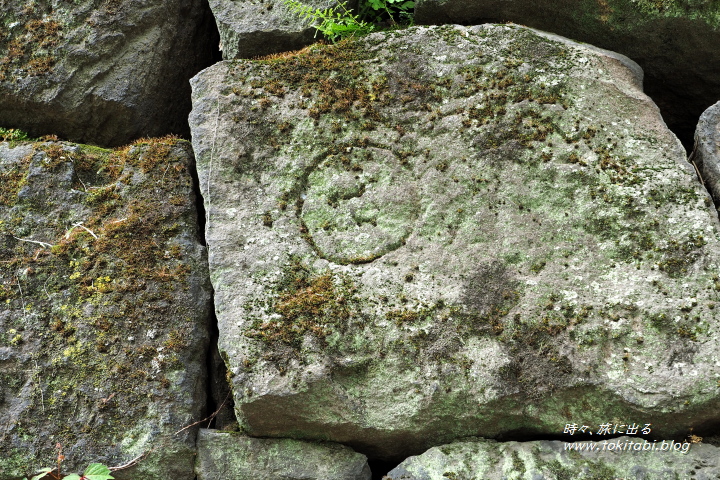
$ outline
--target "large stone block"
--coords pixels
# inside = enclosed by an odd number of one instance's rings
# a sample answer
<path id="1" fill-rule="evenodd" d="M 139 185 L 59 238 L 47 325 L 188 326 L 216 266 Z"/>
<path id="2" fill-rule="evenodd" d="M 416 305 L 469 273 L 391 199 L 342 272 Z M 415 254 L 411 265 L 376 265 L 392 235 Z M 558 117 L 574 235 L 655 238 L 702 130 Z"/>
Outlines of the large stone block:
<path id="1" fill-rule="evenodd" d="M 317 32 L 313 25 L 313 21 L 298 14 L 280 0 L 209 0 L 220 35 L 224 59 L 248 58 L 299 49 L 312 43 L 317 36 Z M 331 0 L 311 0 L 303 3 L 314 8 L 326 9 L 337 6 L 338 2 Z M 347 2 L 348 8 L 357 2 Z"/>
<path id="2" fill-rule="evenodd" d="M 0 480 L 19 479 L 41 468 L 55 466 L 56 444 L 62 445 L 63 472 L 78 472 L 94 461 L 117 467 L 135 459 L 140 461 L 134 468 L 114 472 L 115 479 L 193 479 L 196 428 L 175 433 L 205 414 L 205 377 L 210 295 L 205 249 L 199 243 L 191 170 L 195 167 L 189 142 L 158 138 L 115 151 L 59 142 L 0 144 Z"/>
<path id="3" fill-rule="evenodd" d="M 609 419 L 653 425 L 653 433 L 668 438 L 717 419 L 720 403 L 720 339 L 717 319 L 719 246 L 717 215 L 676 137 L 667 129 L 655 105 L 641 90 L 641 70 L 626 57 L 522 27 L 485 25 L 468 28 L 447 26 L 383 33 L 274 60 L 221 62 L 193 79 L 192 135 L 207 212 L 207 240 L 220 334 L 219 346 L 231 372 L 237 418 L 246 433 L 257 436 L 321 439 L 344 443 L 372 457 L 397 458 L 467 435 L 494 437 L 560 433 L 568 418 L 591 423 Z"/>
<path id="4" fill-rule="evenodd" d="M 705 109 L 720 98 L 720 54 L 716 46 L 720 43 L 720 5 L 715 1 L 699 0 L 417 0 L 414 19 L 419 24 L 511 22 L 545 30 L 627 55 L 639 64 L 646 71 L 645 90 L 659 106 L 667 123 L 690 146 L 697 119 Z"/>
<path id="5" fill-rule="evenodd" d="M 202 430 L 198 434 L 196 472 L 199 480 L 370 480 L 371 474 L 366 457 L 344 446 L 328 443 L 315 443 L 286 439 L 256 439 L 233 433 Z"/>
<path id="6" fill-rule="evenodd" d="M 190 110 L 190 89 L 187 81 L 200 70 L 211 64 L 218 45 L 217 32 L 206 0 L 86 0 L 73 2 L 9 0 L 3 2 L 0 17 L 0 126 L 25 129 L 34 136 L 53 134 L 72 141 L 108 146 L 124 145 L 140 137 L 172 134 L 188 135 L 187 115 Z"/>

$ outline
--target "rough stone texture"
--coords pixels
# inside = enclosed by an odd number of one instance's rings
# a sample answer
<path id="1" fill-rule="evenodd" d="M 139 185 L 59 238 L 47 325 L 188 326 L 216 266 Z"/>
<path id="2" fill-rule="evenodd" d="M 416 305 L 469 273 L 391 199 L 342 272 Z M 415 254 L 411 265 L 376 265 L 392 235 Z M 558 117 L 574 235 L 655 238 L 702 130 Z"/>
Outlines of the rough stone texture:
<path id="1" fill-rule="evenodd" d="M 635 437 L 623 437 L 599 442 L 584 442 L 580 445 L 594 446 L 594 451 L 567 450 L 568 444 L 558 441 L 516 442 L 498 443 L 484 440 L 460 442 L 433 448 L 418 456 L 408 458 L 384 477 L 388 480 L 518 480 L 608 479 L 643 480 L 679 479 L 714 480 L 720 477 L 720 449 L 712 445 L 655 441 L 648 441 Z M 635 451 L 636 445 L 647 446 L 647 451 Z"/>
<path id="2" fill-rule="evenodd" d="M 113 473 L 116 479 L 193 479 L 196 428 L 174 433 L 205 414 L 205 363 L 210 293 L 205 250 L 199 243 L 191 171 L 194 167 L 190 143 L 168 138 L 148 141 L 116 151 L 66 143 L 0 144 L 0 407 L 0 480 L 17 479 L 56 462 L 56 442 L 62 445 L 65 472 L 80 471 L 93 461 L 116 467 L 147 452 L 138 467 Z"/>
<path id="3" fill-rule="evenodd" d="M 219 347 L 232 375 L 237 420 L 249 435 L 330 440 L 346 444 L 371 457 L 400 458 L 469 434 L 494 437 L 560 433 L 568 418 L 592 425 L 603 419 L 653 424 L 653 433 L 665 439 L 719 418 L 720 368 L 718 324 L 718 219 L 677 138 L 666 128 L 655 105 L 642 93 L 639 67 L 625 57 L 521 27 L 484 25 L 470 28 L 448 26 L 383 33 L 274 60 L 221 62 L 193 78 L 192 136 L 207 213 L 206 237 L 220 333 Z"/>
<path id="4" fill-rule="evenodd" d="M 371 480 L 371 474 L 366 457 L 346 447 L 330 443 L 313 443 L 287 439 L 262 439 L 252 438 L 235 433 L 219 432 L 211 430 L 200 430 L 197 445 L 198 451 L 196 470 L 198 480 L 214 480 L 218 479 L 233 480 Z"/>
<path id="5" fill-rule="evenodd" d="M 124 145 L 140 137 L 172 134 L 185 135 L 189 134 L 186 119 L 191 106 L 188 80 L 200 70 L 211 64 L 218 45 L 217 32 L 206 0 L 89 0 L 66 2 L 43 0 L 30 2 L 23 0 L 5 0 L 1 3 L 0 24 L 0 126 L 18 128 L 28 131 L 34 136 L 53 134 L 69 140 L 108 146 Z"/>
<path id="6" fill-rule="evenodd" d="M 706 110 L 700 118 L 696 129 L 695 138 L 695 146 L 692 157 L 703 179 L 704 184 L 711 194 L 714 200 L 716 206 L 720 206 L 720 101 Z"/>
<path id="7" fill-rule="evenodd" d="M 304 19 L 288 7 L 280 0 L 209 0 L 219 30 L 224 59 L 248 58 L 299 49 L 312 43 L 316 36 L 316 29 L 312 27 L 312 20 Z M 323 9 L 337 5 L 337 2 L 330 0 L 312 0 L 303 3 L 310 6 Z M 357 3 L 353 1 L 349 5 Z"/>
<path id="8" fill-rule="evenodd" d="M 720 42 L 720 3 L 710 0 L 417 0 L 414 20 L 420 24 L 437 24 L 448 23 L 475 24 L 493 21 L 509 21 L 545 30 L 627 55 L 643 67 L 646 75 L 645 90 L 659 106 L 666 121 L 690 148 L 697 119 L 704 110 L 720 98 L 720 53 L 716 47 Z"/>

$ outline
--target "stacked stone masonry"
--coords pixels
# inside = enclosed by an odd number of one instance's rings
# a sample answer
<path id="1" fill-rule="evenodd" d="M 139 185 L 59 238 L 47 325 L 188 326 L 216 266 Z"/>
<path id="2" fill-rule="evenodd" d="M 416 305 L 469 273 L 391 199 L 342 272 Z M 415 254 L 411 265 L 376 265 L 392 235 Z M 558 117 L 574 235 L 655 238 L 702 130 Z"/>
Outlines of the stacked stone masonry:
<path id="1" fill-rule="evenodd" d="M 720 162 L 718 8 L 713 2 L 624 0 L 535 2 L 480 0 L 417 1 L 414 26 L 318 45 L 312 20 L 300 18 L 284 1 L 22 1 L 8 0 L 0 8 L 0 350 L 0 480 L 22 480 L 62 459 L 62 476 L 98 462 L 108 466 L 114 479 L 391 480 L 625 478 L 720 478 L 720 326 L 720 240 L 718 217 Z"/>

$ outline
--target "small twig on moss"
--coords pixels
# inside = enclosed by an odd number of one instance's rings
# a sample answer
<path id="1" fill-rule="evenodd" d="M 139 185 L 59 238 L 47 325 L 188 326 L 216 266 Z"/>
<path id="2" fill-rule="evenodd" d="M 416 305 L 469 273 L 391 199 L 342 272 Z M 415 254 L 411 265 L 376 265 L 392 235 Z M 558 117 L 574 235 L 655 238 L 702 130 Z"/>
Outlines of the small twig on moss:
<path id="1" fill-rule="evenodd" d="M 694 159 L 696 154 L 697 147 L 697 143 L 696 143 L 692 151 L 688 157 L 688 161 L 692 164 L 702 185 L 705 187 L 705 184 L 701 173 Z"/>
<path id="2" fill-rule="evenodd" d="M 98 239 L 97 235 L 89 229 L 83 225 L 82 226 L 82 222 L 77 223 L 71 224 L 75 227 L 79 227 L 82 228 L 92 235 L 95 239 Z M 73 230 L 71 229 L 66 234 L 66 238 L 68 238 L 69 233 Z"/>
<path id="3" fill-rule="evenodd" d="M 23 292 L 21 287 L 21 283 L 19 278 L 17 278 L 17 285 L 19 289 L 20 292 L 21 302 L 23 310 L 23 317 L 25 317 L 26 311 L 26 306 L 25 304 Z"/>
<path id="4" fill-rule="evenodd" d="M 113 467 L 109 467 L 109 471 L 113 472 L 126 469 L 136 465 L 138 463 L 150 453 L 156 449 L 152 449 L 147 451 L 122 465 Z"/>
<path id="5" fill-rule="evenodd" d="M 149 450 L 129 461 L 124 464 L 117 466 L 113 467 L 109 467 L 110 471 L 114 472 L 119 470 L 123 470 L 128 468 L 133 467 L 158 448 L 157 446 Z M 175 433 L 175 435 L 179 434 L 185 430 L 194 426 L 207 420 L 212 420 L 222 409 L 224 407 L 230 396 L 230 391 L 225 399 L 217 410 L 211 415 L 204 419 L 182 428 Z M 113 397 L 111 396 L 104 400 L 108 400 Z"/>
<path id="6" fill-rule="evenodd" d="M 218 409 L 209 416 L 192 424 L 186 426 L 174 433 L 176 435 L 187 429 L 204 422 L 207 421 L 211 422 L 219 413 L 223 408 L 228 400 L 230 396 L 230 391 L 228 393 Z"/>
<path id="7" fill-rule="evenodd" d="M 38 382 L 37 378 L 40 370 L 38 366 L 37 361 L 33 359 L 34 364 L 35 366 L 35 370 L 33 373 L 33 381 L 38 389 L 40 393 L 42 410 L 43 414 L 45 413 L 44 400 L 44 395 L 42 389 L 42 385 Z"/>
<path id="8" fill-rule="evenodd" d="M 169 163 L 166 167 L 165 171 L 164 171 L 162 176 L 161 179 L 161 185 L 164 181 L 164 179 L 167 172 L 170 167 L 170 165 Z"/>
<path id="9" fill-rule="evenodd" d="M 52 248 L 53 246 L 54 245 L 45 242 L 37 241 L 29 239 L 24 239 L 13 236 L 16 240 L 25 242 L 34 243 L 42 246 L 45 248 Z"/>

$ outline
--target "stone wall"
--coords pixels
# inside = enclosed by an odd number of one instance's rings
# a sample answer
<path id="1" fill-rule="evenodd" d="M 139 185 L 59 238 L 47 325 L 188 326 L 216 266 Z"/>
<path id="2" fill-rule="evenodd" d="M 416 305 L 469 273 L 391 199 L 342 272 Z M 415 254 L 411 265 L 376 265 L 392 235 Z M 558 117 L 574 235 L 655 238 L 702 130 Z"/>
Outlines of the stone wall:
<path id="1" fill-rule="evenodd" d="M 100 462 L 118 479 L 396 479 L 499 478 L 714 478 L 718 473 L 720 259 L 717 203 L 718 132 L 717 103 L 717 7 L 707 2 L 564 2 L 418 1 L 414 20 L 428 26 L 382 31 L 332 44 L 313 44 L 316 29 L 281 2 L 72 1 L 9 1 L 0 12 L 0 354 L 0 480 L 30 478 L 38 468 L 62 466 L 42 479 L 57 479 Z M 688 158 L 678 137 L 688 146 L 696 128 L 694 153 Z M 487 20 L 513 21 L 553 33 L 512 24 L 481 24 Z"/>

